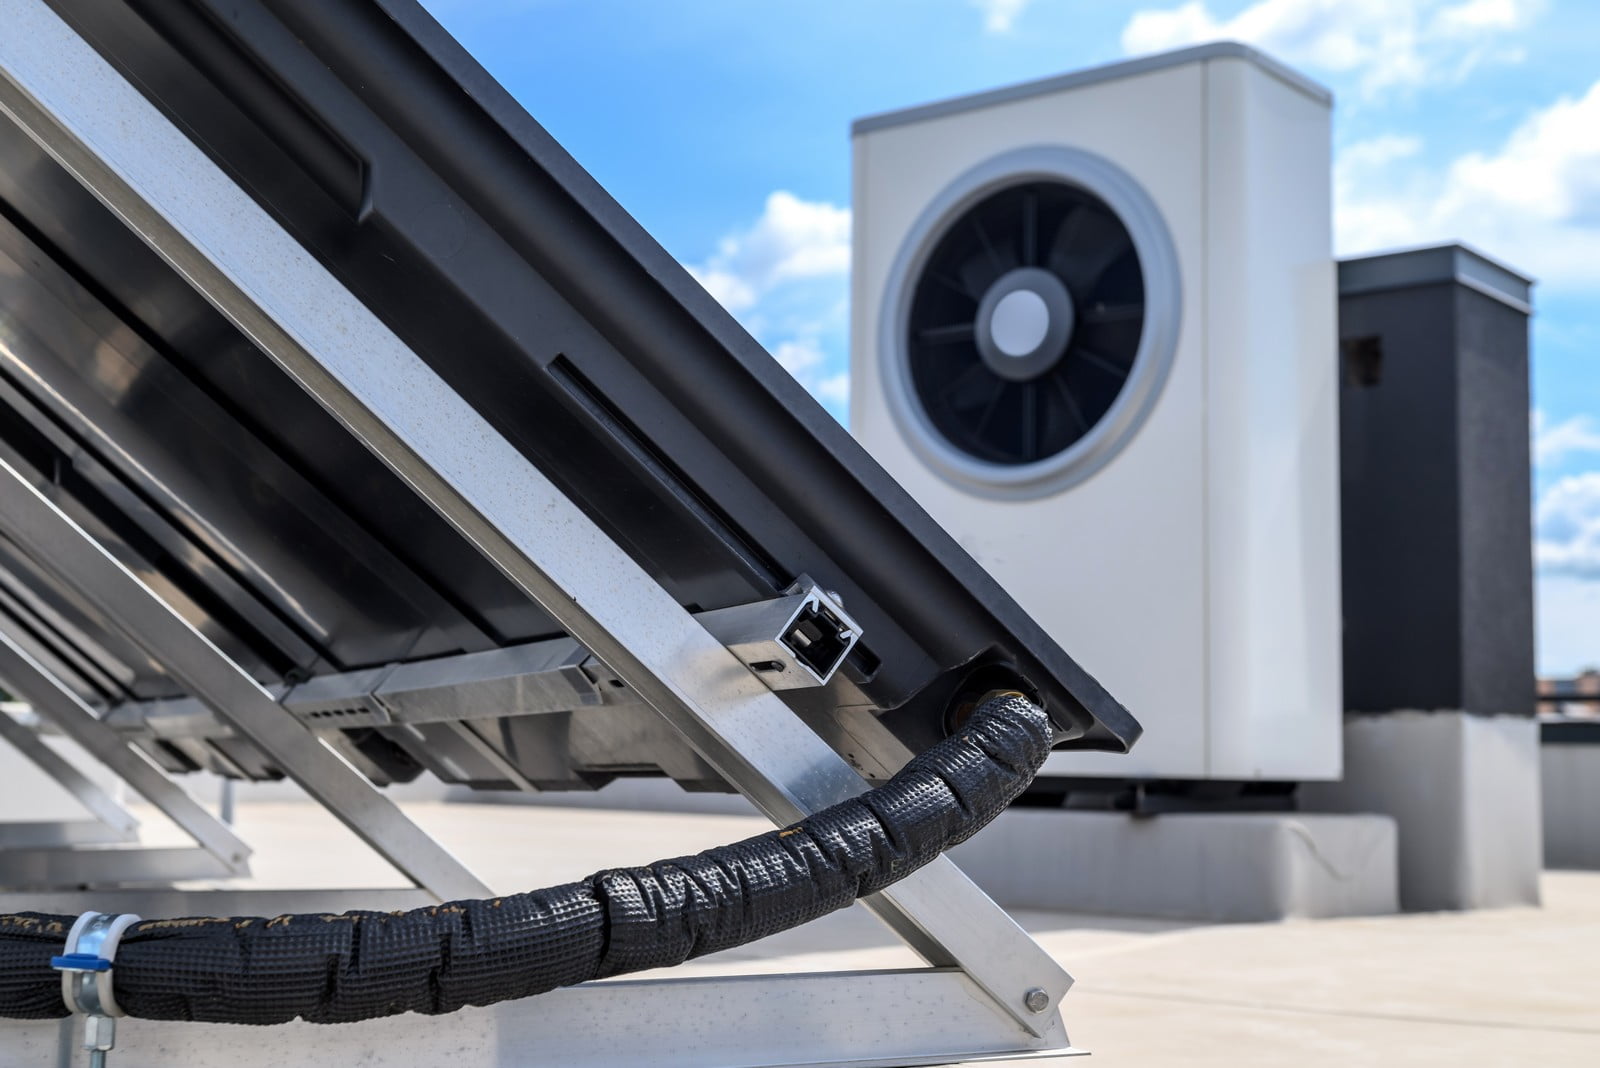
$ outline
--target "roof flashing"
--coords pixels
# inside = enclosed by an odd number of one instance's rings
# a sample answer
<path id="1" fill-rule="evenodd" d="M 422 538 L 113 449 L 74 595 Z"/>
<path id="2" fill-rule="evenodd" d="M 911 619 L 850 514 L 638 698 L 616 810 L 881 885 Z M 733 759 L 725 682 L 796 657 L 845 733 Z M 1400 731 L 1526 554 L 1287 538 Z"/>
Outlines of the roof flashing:
<path id="1" fill-rule="evenodd" d="M 1338 291 L 1341 296 L 1441 283 L 1455 283 L 1474 290 L 1527 314 L 1532 312 L 1532 290 L 1535 280 L 1462 242 L 1447 242 L 1438 244 L 1364 255 L 1341 260 L 1338 264 Z"/>

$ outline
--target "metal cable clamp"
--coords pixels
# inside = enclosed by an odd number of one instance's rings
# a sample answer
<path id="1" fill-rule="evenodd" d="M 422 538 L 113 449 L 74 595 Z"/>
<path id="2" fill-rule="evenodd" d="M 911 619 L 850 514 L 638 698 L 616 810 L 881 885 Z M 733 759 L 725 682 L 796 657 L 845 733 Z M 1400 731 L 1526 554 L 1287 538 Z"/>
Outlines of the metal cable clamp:
<path id="1" fill-rule="evenodd" d="M 63 955 L 51 958 L 52 967 L 62 973 L 62 997 L 71 1012 L 86 1017 L 82 1048 L 89 1052 L 89 1068 L 105 1068 L 107 1052 L 113 1048 L 115 1040 L 115 1017 L 126 1015 L 114 999 L 113 973 L 116 950 L 125 931 L 142 918 L 132 914 L 111 914 L 88 911 L 79 916 L 68 934 Z"/>

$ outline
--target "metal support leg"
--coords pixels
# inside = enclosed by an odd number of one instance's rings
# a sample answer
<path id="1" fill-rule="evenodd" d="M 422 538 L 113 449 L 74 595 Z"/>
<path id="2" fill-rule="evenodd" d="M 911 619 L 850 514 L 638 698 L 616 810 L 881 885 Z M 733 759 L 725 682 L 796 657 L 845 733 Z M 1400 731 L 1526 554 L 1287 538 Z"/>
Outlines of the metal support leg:
<path id="1" fill-rule="evenodd" d="M 864 791 L 864 781 L 559 490 L 40 0 L 0 0 L 0 17 L 9 29 L 0 42 L 0 108 L 104 203 L 503 571 L 670 721 L 720 773 L 780 823 Z M 1065 972 L 948 861 L 942 860 L 882 896 L 876 911 L 932 964 L 960 966 L 1026 1032 L 1065 1040 L 1056 1007 L 1071 981 Z M 265 716 L 265 694 L 253 682 L 219 668 L 210 645 L 184 667 L 196 692 L 282 749 L 295 750 L 287 716 Z M 79 588 L 101 590 L 127 584 L 100 564 L 78 573 Z M 135 621 L 134 631 L 172 627 L 170 618 Z M 205 640 L 172 633 L 162 646 Z M 137 616 L 159 616 L 144 602 Z"/>
<path id="2" fill-rule="evenodd" d="M 199 850 L 114 849 L 40 852 L 26 855 L 10 850 L 3 859 L 4 881 L 10 885 L 48 886 L 81 883 L 170 881 L 176 879 L 247 874 L 250 849 L 241 839 L 132 748 L 118 732 L 99 721 L 91 709 L 0 628 L 0 679 L 49 721 L 148 800 L 195 840 Z M 5 715 L 0 732 L 26 730 Z M 14 500 L 8 491 L 0 490 L 8 505 Z"/>
<path id="3" fill-rule="evenodd" d="M 43 742 L 37 733 L 0 709 L 0 736 L 49 778 L 63 787 L 89 812 L 93 820 L 67 826 L 54 824 L 43 834 L 34 835 L 27 832 L 28 824 L 0 826 L 0 851 L 21 847 L 64 846 L 88 843 L 127 842 L 136 840 L 137 818 L 102 789 Z"/>
<path id="4" fill-rule="evenodd" d="M 436 841 L 411 822 L 395 805 L 295 719 L 285 714 L 274 697 L 102 548 L 15 469 L 0 460 L 0 531 L 33 561 L 76 590 L 199 699 L 277 762 L 283 771 L 414 882 L 445 899 L 489 896 L 490 891 Z M 49 677 L 9 639 L 0 641 L 0 675 L 31 674 L 39 699 L 14 680 L 20 693 L 45 709 L 68 708 L 63 698 L 77 699 L 63 688 L 44 686 Z M 196 804 L 195 808 L 219 830 L 233 834 Z"/>

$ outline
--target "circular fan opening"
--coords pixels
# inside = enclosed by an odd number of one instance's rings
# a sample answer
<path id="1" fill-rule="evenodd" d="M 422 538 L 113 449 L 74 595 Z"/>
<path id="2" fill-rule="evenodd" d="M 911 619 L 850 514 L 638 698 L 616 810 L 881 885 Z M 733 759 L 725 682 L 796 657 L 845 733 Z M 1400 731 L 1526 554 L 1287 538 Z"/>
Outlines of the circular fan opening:
<path id="1" fill-rule="evenodd" d="M 1146 322 L 1146 291 L 1138 248 L 1126 225 L 1104 200 L 1080 186 L 1057 180 L 1032 180 L 1006 186 L 971 204 L 941 229 L 914 280 L 903 337 L 910 386 L 931 427 L 961 452 L 987 464 L 1009 466 L 1037 464 L 1064 453 L 1101 423 L 1133 377 Z"/>

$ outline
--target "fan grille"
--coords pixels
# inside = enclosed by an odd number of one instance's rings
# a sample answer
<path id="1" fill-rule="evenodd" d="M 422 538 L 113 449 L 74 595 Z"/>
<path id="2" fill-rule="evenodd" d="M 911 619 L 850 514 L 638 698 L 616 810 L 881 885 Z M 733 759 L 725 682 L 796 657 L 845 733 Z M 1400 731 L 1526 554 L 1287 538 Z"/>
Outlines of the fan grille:
<path id="1" fill-rule="evenodd" d="M 1107 414 L 1131 376 L 1145 323 L 1145 286 L 1139 258 L 1128 229 L 1104 201 L 1079 186 L 1043 180 L 1014 184 L 989 195 L 949 223 L 928 254 L 913 290 L 905 341 L 912 388 L 930 423 L 952 445 L 980 461 L 1001 465 L 1031 464 L 1061 454 L 1086 435 Z M 1035 351 L 1019 361 L 1013 352 L 999 352 L 994 341 L 997 298 L 1020 287 L 1042 292 L 1055 303 L 1053 330 Z"/>

